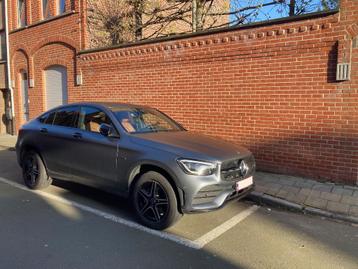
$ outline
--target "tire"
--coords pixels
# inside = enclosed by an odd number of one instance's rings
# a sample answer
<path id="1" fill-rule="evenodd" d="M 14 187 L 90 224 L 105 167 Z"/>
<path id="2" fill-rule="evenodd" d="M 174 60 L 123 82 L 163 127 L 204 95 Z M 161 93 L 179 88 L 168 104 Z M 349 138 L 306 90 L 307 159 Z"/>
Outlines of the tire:
<path id="1" fill-rule="evenodd" d="M 31 189 L 37 190 L 47 188 L 52 183 L 52 179 L 48 175 L 44 164 L 40 156 L 36 152 L 32 151 L 25 152 L 22 161 L 22 165 L 23 177 L 25 185 Z"/>
<path id="2" fill-rule="evenodd" d="M 152 229 L 161 230 L 165 229 L 171 226 L 181 218 L 182 216 L 178 209 L 178 202 L 174 191 L 171 185 L 164 176 L 157 172 L 149 171 L 140 176 L 133 189 L 132 194 L 132 203 L 139 221 L 144 225 Z"/>

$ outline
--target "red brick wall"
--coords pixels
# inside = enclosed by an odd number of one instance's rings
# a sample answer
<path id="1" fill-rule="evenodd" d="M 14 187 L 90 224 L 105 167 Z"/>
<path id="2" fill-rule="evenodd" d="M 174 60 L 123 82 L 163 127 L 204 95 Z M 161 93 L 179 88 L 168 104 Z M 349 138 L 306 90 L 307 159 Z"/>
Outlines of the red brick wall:
<path id="1" fill-rule="evenodd" d="M 152 44 L 80 54 L 76 60 L 76 52 L 85 45 L 85 32 L 81 31 L 83 24 L 79 24 L 77 14 L 46 24 L 11 34 L 10 41 L 14 57 L 12 70 L 17 70 L 23 63 L 25 56 L 21 56 L 21 48 L 28 52 L 30 76 L 35 78 L 35 87 L 30 89 L 31 117 L 37 115 L 44 107 L 43 87 L 41 77 L 43 68 L 52 61 L 61 61 L 72 72 L 69 78 L 69 101 L 117 101 L 151 105 L 167 113 L 189 129 L 220 137 L 247 147 L 255 153 L 259 169 L 263 170 L 356 184 L 358 180 L 358 61 L 358 49 L 352 45 L 352 41 L 358 34 L 357 23 L 358 1 L 342 0 L 342 12 L 335 15 L 213 34 Z M 347 62 L 353 60 L 351 82 L 336 82 L 335 77 L 337 62 Z M 84 85 L 74 86 L 75 73 L 82 73 Z M 43 43 L 36 45 L 43 36 L 55 38 Z M 57 37 L 63 41 L 53 46 Z"/>
<path id="2" fill-rule="evenodd" d="M 339 49 L 339 43 L 344 37 L 337 14 L 324 18 L 243 30 L 157 44 L 134 47 L 80 55 L 79 67 L 83 74 L 84 84 L 78 90 L 81 94 L 77 100 L 92 100 L 117 101 L 152 105 L 172 116 L 190 130 L 196 131 L 223 138 L 238 144 L 243 144 L 253 151 L 257 159 L 259 169 L 270 171 L 344 182 L 355 184 L 357 180 L 358 151 L 358 94 L 357 87 L 351 87 L 349 83 L 340 83 L 335 81 L 335 70 Z M 357 69 L 354 65 L 353 70 L 355 75 Z"/>

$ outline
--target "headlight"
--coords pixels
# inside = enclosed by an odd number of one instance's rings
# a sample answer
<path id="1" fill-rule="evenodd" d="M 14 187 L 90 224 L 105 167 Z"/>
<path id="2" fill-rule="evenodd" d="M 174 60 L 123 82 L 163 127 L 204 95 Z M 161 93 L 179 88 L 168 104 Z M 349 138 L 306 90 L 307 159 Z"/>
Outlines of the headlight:
<path id="1" fill-rule="evenodd" d="M 213 163 L 201 161 L 184 159 L 178 159 L 177 161 L 179 165 L 183 170 L 186 173 L 192 175 L 202 176 L 206 176 L 214 174 L 217 170 L 218 165 Z"/>

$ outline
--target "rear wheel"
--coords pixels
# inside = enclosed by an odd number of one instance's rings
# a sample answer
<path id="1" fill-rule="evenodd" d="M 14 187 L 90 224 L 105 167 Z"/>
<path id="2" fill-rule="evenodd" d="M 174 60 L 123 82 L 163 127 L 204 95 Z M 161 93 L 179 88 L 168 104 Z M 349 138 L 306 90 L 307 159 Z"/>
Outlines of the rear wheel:
<path id="1" fill-rule="evenodd" d="M 137 215 L 140 222 L 149 227 L 154 229 L 161 230 L 165 229 L 172 225 L 182 217 L 178 210 L 178 204 L 175 193 L 171 185 L 164 176 L 154 171 L 150 171 L 142 175 L 136 183 L 133 190 L 132 197 L 132 201 Z"/>
<path id="2" fill-rule="evenodd" d="M 27 151 L 24 155 L 22 162 L 23 177 L 25 185 L 31 189 L 43 189 L 47 187 L 52 184 L 52 180 L 48 175 L 45 166 L 41 158 L 36 152 L 32 151 Z"/>

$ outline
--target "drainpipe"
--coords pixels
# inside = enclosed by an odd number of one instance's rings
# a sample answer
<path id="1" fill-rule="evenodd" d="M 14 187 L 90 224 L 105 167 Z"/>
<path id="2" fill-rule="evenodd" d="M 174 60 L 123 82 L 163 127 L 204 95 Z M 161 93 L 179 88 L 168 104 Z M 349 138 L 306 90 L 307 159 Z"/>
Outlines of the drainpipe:
<path id="1" fill-rule="evenodd" d="M 5 23 L 5 30 L 6 48 L 7 64 L 6 62 L 7 68 L 7 83 L 10 94 L 10 98 L 11 106 L 10 104 L 11 114 L 11 134 L 14 135 L 15 133 L 14 118 L 15 120 L 14 100 L 14 92 L 11 83 L 11 76 L 10 61 L 11 57 L 10 56 L 9 39 L 9 35 L 8 16 L 8 1 L 4 0 L 4 7 L 5 13 L 4 11 Z"/>

